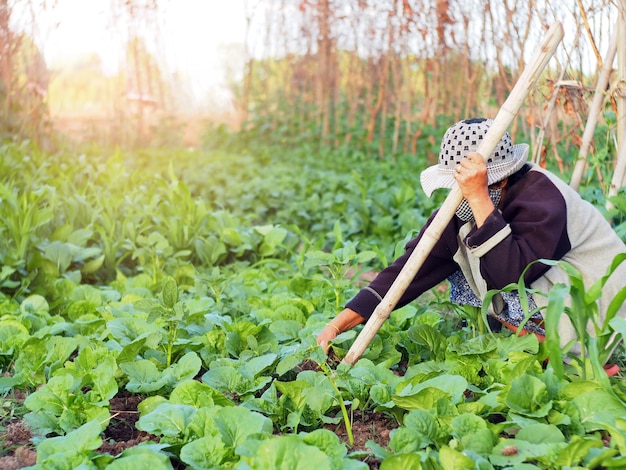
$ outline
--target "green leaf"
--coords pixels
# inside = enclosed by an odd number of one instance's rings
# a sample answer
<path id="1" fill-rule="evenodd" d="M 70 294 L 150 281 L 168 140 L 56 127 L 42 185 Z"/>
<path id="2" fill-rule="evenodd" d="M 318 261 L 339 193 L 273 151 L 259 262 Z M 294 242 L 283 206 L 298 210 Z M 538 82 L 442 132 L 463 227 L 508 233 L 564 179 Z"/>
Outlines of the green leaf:
<path id="1" fill-rule="evenodd" d="M 184 445 L 180 451 L 180 459 L 185 463 L 196 469 L 204 469 L 221 468 L 231 451 L 227 448 L 219 435 L 209 435 L 194 440 Z"/>
<path id="2" fill-rule="evenodd" d="M 197 410 L 194 406 L 166 403 L 162 403 L 149 413 L 140 417 L 136 424 L 137 429 L 153 434 L 166 437 L 171 439 L 176 438 L 173 442 L 182 441 L 188 427 Z"/>
<path id="3" fill-rule="evenodd" d="M 11 354 L 12 348 L 17 346 L 21 346 L 30 336 L 28 329 L 21 323 L 15 320 L 8 319 L 0 321 L 0 354 Z"/>
<path id="4" fill-rule="evenodd" d="M 259 413 L 240 407 L 232 407 L 221 408 L 216 414 L 214 420 L 216 426 L 220 431 L 223 441 L 228 448 L 235 448 L 241 444 L 250 436 L 257 434 L 271 434 L 273 429 L 272 421 Z"/>
<path id="5" fill-rule="evenodd" d="M 146 347 L 146 343 L 148 339 L 148 336 L 144 336 L 126 344 L 122 349 L 117 356 L 116 361 L 119 364 L 126 362 L 132 362 L 138 359 L 139 353 Z"/>
<path id="6" fill-rule="evenodd" d="M 413 384 L 409 381 L 398 384 L 397 388 L 398 392 L 392 396 L 392 400 L 399 406 L 406 409 L 431 409 L 439 398 L 449 398 L 453 404 L 461 403 L 464 399 L 464 393 L 468 386 L 467 379 L 457 375 L 444 374 L 415 384 Z"/>
<path id="7" fill-rule="evenodd" d="M 196 238 L 194 241 L 194 245 L 195 251 L 203 264 L 210 266 L 214 265 L 223 258 L 223 256 L 227 254 L 227 249 L 225 244 L 214 235 L 210 235 L 205 238 Z"/>
<path id="8" fill-rule="evenodd" d="M 70 396 L 74 391 L 74 386 L 76 379 L 70 375 L 52 377 L 47 384 L 29 395 L 24 402 L 26 408 L 33 411 L 47 411 L 53 413 L 58 416 L 69 406 Z"/>
<path id="9" fill-rule="evenodd" d="M 599 449 L 591 448 L 588 456 L 585 460 L 585 468 L 621 468 L 626 466 L 626 456 L 617 455 L 619 452 L 615 449 L 603 447 Z"/>
<path id="10" fill-rule="evenodd" d="M 554 463 L 561 468 L 570 468 L 577 465 L 590 454 L 591 449 L 601 449 L 605 447 L 602 441 L 599 437 L 583 437 L 574 435 L 564 448 L 559 452 L 558 457 Z M 588 467 L 592 469 L 596 467 Z"/>
<path id="11" fill-rule="evenodd" d="M 49 312 L 49 304 L 43 296 L 34 294 L 25 298 L 20 305 L 20 312 L 23 314 L 31 314 L 40 315 L 45 314 Z"/>
<path id="12" fill-rule="evenodd" d="M 552 402 L 549 398 L 545 383 L 535 377 L 525 374 L 513 380 L 509 389 L 505 397 L 506 404 L 514 411 L 525 416 L 534 417 L 545 417 L 552 408 Z"/>
<path id="13" fill-rule="evenodd" d="M 294 404 L 296 410 L 302 410 L 307 402 L 303 392 L 312 386 L 309 382 L 302 380 L 295 380 L 297 381 L 286 382 L 274 381 L 273 383 L 280 392 L 288 397 Z"/>
<path id="14" fill-rule="evenodd" d="M 300 307 L 290 304 L 284 304 L 275 309 L 271 317 L 272 319 L 279 320 L 292 320 L 297 322 L 301 325 L 304 325 L 306 322 L 306 318 Z"/>
<path id="15" fill-rule="evenodd" d="M 106 466 L 106 470 L 126 470 L 130 469 L 137 470 L 173 470 L 173 467 L 168 456 L 164 453 L 158 451 L 151 445 L 145 445 L 141 446 L 136 446 L 130 449 L 125 450 L 120 456 Z"/>
<path id="16" fill-rule="evenodd" d="M 491 335 L 483 335 L 468 340 L 456 345 L 452 345 L 449 349 L 461 355 L 476 355 L 485 354 L 496 350 L 499 342 Z"/>
<path id="17" fill-rule="evenodd" d="M 557 426 L 540 423 L 524 426 L 516 435 L 516 439 L 524 440 L 528 442 L 537 444 L 546 443 L 560 443 L 565 442 L 565 437 Z"/>
<path id="18" fill-rule="evenodd" d="M 107 328 L 111 335 L 124 346 L 134 341 L 142 338 L 146 338 L 146 347 L 153 349 L 157 348 L 161 338 L 164 334 L 163 330 L 156 325 L 148 322 L 144 319 L 135 317 L 133 318 L 117 318 L 107 322 Z"/>
<path id="19" fill-rule="evenodd" d="M 406 410 L 429 410 L 434 408 L 439 399 L 449 399 L 450 395 L 446 391 L 432 387 L 425 387 L 417 391 L 417 392 L 406 395 L 392 395 L 392 399 L 396 406 Z"/>
<path id="20" fill-rule="evenodd" d="M 539 450 L 537 446 L 523 441 L 519 441 L 512 439 L 503 439 L 494 447 L 489 459 L 492 464 L 501 467 L 512 467 L 522 464 L 528 457 L 532 456 L 536 453 L 540 453 L 543 449 Z"/>
<path id="21" fill-rule="evenodd" d="M 560 342 L 559 325 L 561 316 L 565 310 L 565 300 L 569 293 L 569 287 L 563 284 L 558 283 L 553 286 L 548 295 L 548 305 L 546 313 L 544 317 L 546 333 L 546 344 L 550 361 L 550 365 L 554 370 L 557 377 L 561 379 L 564 377 L 564 369 Z"/>
<path id="22" fill-rule="evenodd" d="M 425 324 L 418 324 L 411 327 L 407 332 L 408 338 L 431 351 L 432 351 L 432 357 L 436 359 L 440 359 L 447 344 L 447 341 L 444 335 L 431 325 Z"/>
<path id="23" fill-rule="evenodd" d="M 265 371 L 273 365 L 278 355 L 271 353 L 260 356 L 252 358 L 243 362 L 243 364 L 237 369 L 240 374 L 249 380 L 253 380 L 263 372 Z"/>
<path id="24" fill-rule="evenodd" d="M 241 233 L 239 233 L 235 228 L 226 227 L 221 231 L 220 235 L 225 244 L 234 247 L 238 247 L 244 243 L 243 237 Z"/>
<path id="25" fill-rule="evenodd" d="M 462 438 L 467 435 L 471 435 L 480 430 L 487 428 L 487 424 L 484 419 L 477 415 L 466 413 L 464 413 L 453 418 L 452 421 L 453 435 L 458 438 Z"/>
<path id="26" fill-rule="evenodd" d="M 73 261 L 73 252 L 69 244 L 58 241 L 52 241 L 44 250 L 44 257 L 54 263 L 60 273 L 64 273 Z"/>
<path id="27" fill-rule="evenodd" d="M 314 251 L 310 250 L 305 253 L 306 259 L 304 267 L 309 270 L 312 267 L 327 266 L 331 265 L 335 260 L 335 255 L 321 251 Z"/>
<path id="28" fill-rule="evenodd" d="M 318 448 L 332 459 L 335 463 L 339 463 L 344 458 L 347 453 L 346 447 L 339 438 L 336 433 L 332 432 L 327 429 L 318 429 L 308 433 L 302 433 L 300 436 L 303 442 Z"/>
<path id="29" fill-rule="evenodd" d="M 381 463 L 380 470 L 397 470 L 399 469 L 422 470 L 422 457 L 420 454 L 412 453 L 405 453 L 396 455 L 385 458 Z"/>
<path id="30" fill-rule="evenodd" d="M 85 274 L 90 274 L 94 273 L 100 269 L 103 265 L 105 260 L 105 255 L 102 255 L 94 259 L 83 264 L 81 271 Z"/>
<path id="31" fill-rule="evenodd" d="M 310 387 L 303 390 L 303 396 L 305 399 L 306 404 L 311 410 L 317 414 L 316 418 L 320 418 L 332 405 L 335 401 L 335 394 L 333 389 L 328 380 L 324 380 L 315 384 Z"/>
<path id="32" fill-rule="evenodd" d="M 71 372 L 77 377 L 83 377 L 83 387 L 88 387 L 91 389 L 85 392 L 85 397 L 89 402 L 103 406 L 108 405 L 110 399 L 114 397 L 118 391 L 116 376 L 118 369 L 114 352 L 106 348 L 101 347 L 96 349 L 89 347 L 85 347 L 78 355 L 72 363 L 66 363 L 65 367 L 62 372 Z"/>
<path id="33" fill-rule="evenodd" d="M 612 422 L 612 420 L 608 421 L 603 418 L 606 416 L 622 416 L 626 415 L 626 406 L 614 394 L 603 389 L 596 389 L 581 394 L 573 398 L 572 402 L 578 411 L 581 422 L 587 431 L 592 431 L 606 429 L 606 425 Z"/>
<path id="34" fill-rule="evenodd" d="M 35 412 L 33 413 L 28 413 L 24 415 L 24 419 L 34 434 L 44 436 L 54 433 L 58 435 L 64 433 L 59 423 L 59 418 L 48 412 Z"/>
<path id="35" fill-rule="evenodd" d="M 413 410 L 406 414 L 404 418 L 404 426 L 412 432 L 414 432 L 422 436 L 428 440 L 428 442 L 435 442 L 439 433 L 439 424 L 433 415 L 426 411 L 420 410 Z"/>
<path id="36" fill-rule="evenodd" d="M 475 466 L 474 461 L 469 457 L 447 446 L 442 446 L 439 452 L 439 458 L 443 470 L 474 470 Z"/>
<path id="37" fill-rule="evenodd" d="M 68 234 L 67 238 L 67 242 L 74 245 L 81 247 L 85 247 L 93 235 L 93 231 L 88 229 L 79 229 L 77 230 L 73 230 Z"/>
<path id="38" fill-rule="evenodd" d="M 44 440 L 39 443 L 37 447 L 37 464 L 44 468 L 67 468 L 67 461 L 74 462 L 83 461 L 83 458 L 76 459 L 77 455 L 86 457 L 92 451 L 98 448 L 103 444 L 100 435 L 103 429 L 102 424 L 97 421 L 91 421 L 64 436 L 55 437 Z M 51 463 L 63 464 L 64 459 L 66 463 L 61 467 L 57 467 Z"/>
<path id="39" fill-rule="evenodd" d="M 388 408 L 395 406 L 392 397 L 391 392 L 388 385 L 382 384 L 374 384 L 370 389 L 370 397 L 373 401 L 375 403 L 381 406 Z"/>
<path id="40" fill-rule="evenodd" d="M 253 382 L 244 378 L 233 366 L 221 366 L 219 367 L 214 367 L 207 371 L 202 377 L 202 382 L 212 387 L 225 394 L 231 393 L 244 394 L 251 392 L 255 387 Z"/>
<path id="41" fill-rule="evenodd" d="M 213 407 L 216 403 L 216 399 L 222 406 L 224 403 L 231 404 L 224 396 L 224 395 L 207 385 L 194 380 L 188 380 L 177 385 L 171 393 L 169 401 L 174 404 L 181 404 L 193 406 L 197 408 L 208 407 Z"/>
<path id="42" fill-rule="evenodd" d="M 403 454 L 416 452 L 426 447 L 431 444 L 430 440 L 422 434 L 418 433 L 414 430 L 409 429 L 405 427 L 401 427 L 395 429 L 390 432 L 389 448 L 396 454 Z"/>
<path id="43" fill-rule="evenodd" d="M 221 434 L 214 421 L 216 411 L 221 407 L 217 406 L 214 407 L 206 407 L 198 408 L 197 411 L 192 418 L 187 431 L 188 441 L 207 436 L 215 436 Z"/>
<path id="44" fill-rule="evenodd" d="M 202 361 L 196 352 L 190 351 L 179 359 L 176 363 L 172 364 L 165 372 L 171 374 L 175 382 L 179 382 L 195 378 L 202 366 Z"/>
<path id="45" fill-rule="evenodd" d="M 120 364 L 120 368 L 129 376 L 129 380 L 126 386 L 126 390 L 137 393 L 149 393 L 159 390 L 169 383 L 169 378 L 160 372 L 157 368 L 155 364 L 148 360 L 143 359 L 133 362 L 129 362 Z"/>
<path id="46" fill-rule="evenodd" d="M 486 429 L 479 429 L 472 435 L 468 434 L 463 436 L 461 440 L 461 450 L 466 451 L 470 451 L 482 456 L 487 456 L 492 452 L 495 442 L 492 430 L 484 428 Z"/>
<path id="47" fill-rule="evenodd" d="M 249 457 L 247 456 L 242 458 L 248 465 L 251 470 L 258 470 L 277 469 L 281 468 L 288 469 L 309 470 L 331 469 L 332 465 L 329 457 L 316 447 L 308 445 L 295 436 L 282 436 L 278 438 L 265 441 L 258 447 L 256 455 Z"/>
<path id="48" fill-rule="evenodd" d="M 164 281 L 162 291 L 162 300 L 165 307 L 169 309 L 173 309 L 178 300 L 178 287 L 175 279 L 168 276 Z"/>
<path id="49" fill-rule="evenodd" d="M 263 227 L 255 227 L 255 230 L 263 235 L 263 239 L 258 249 L 260 257 L 265 257 L 270 256 L 276 253 L 277 248 L 281 246 L 288 234 L 287 230 L 281 227 L 273 226 L 267 226 Z"/>
<path id="50" fill-rule="evenodd" d="M 302 363 L 305 358 L 301 355 L 293 354 L 288 354 L 276 365 L 275 371 L 278 376 L 282 376 L 288 372 L 293 369 L 301 363 Z"/>

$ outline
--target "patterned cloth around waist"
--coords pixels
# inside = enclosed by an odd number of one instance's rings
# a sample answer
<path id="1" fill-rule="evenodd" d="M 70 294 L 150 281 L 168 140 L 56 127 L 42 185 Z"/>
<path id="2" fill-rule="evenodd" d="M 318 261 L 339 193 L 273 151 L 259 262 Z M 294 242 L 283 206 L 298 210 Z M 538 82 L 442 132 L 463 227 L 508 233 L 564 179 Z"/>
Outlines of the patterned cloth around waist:
<path id="1" fill-rule="evenodd" d="M 468 305 L 476 307 L 482 307 L 482 300 L 474 293 L 460 269 L 447 278 L 450 283 L 450 300 L 454 303 L 461 305 Z M 516 327 L 520 325 L 525 319 L 524 309 L 522 307 L 521 301 L 517 292 L 501 292 L 500 294 L 506 306 L 503 311 L 494 313 L 493 316 Z M 545 335 L 545 331 L 539 324 L 543 319 L 542 315 L 538 312 L 534 312 L 522 328 L 531 332 Z M 538 308 L 531 294 L 530 293 L 528 296 L 528 306 L 530 312 Z"/>

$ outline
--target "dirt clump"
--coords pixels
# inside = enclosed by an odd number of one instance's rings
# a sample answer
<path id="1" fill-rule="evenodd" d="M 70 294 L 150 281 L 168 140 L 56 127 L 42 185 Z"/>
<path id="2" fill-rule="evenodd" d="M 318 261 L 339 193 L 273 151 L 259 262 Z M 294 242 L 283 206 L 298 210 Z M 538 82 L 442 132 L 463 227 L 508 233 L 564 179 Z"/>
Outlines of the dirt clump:
<path id="1" fill-rule="evenodd" d="M 36 453 L 31 442 L 32 435 L 28 426 L 23 420 L 16 420 L 7 425 L 4 433 L 0 437 L 2 443 L 2 447 L 7 454 L 0 456 L 0 468 L 4 470 L 14 470 L 35 465 L 36 461 Z"/>

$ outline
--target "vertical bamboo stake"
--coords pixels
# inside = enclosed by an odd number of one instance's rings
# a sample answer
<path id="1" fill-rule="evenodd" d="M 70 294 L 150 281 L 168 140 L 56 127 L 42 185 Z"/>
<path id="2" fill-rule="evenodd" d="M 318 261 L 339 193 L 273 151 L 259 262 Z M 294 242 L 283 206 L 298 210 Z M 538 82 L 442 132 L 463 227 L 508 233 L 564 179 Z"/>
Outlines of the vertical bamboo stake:
<path id="1" fill-rule="evenodd" d="M 541 158 L 543 150 L 543 143 L 545 136 L 545 129 L 550 123 L 551 116 L 555 108 L 557 100 L 559 96 L 561 85 L 567 69 L 566 65 L 563 65 L 558 79 L 554 84 L 552 91 L 552 95 L 545 113 L 542 119 L 540 128 L 537 136 L 534 140 L 531 135 L 533 152 L 532 162 L 539 165 L 541 164 Z M 579 47 L 579 37 L 580 25 L 575 32 L 575 38 L 576 38 L 572 44 L 572 52 Z M 598 62 L 601 63 L 601 57 L 598 57 Z M 567 57 L 570 57 L 571 53 L 566 53 Z M 593 44 L 593 37 L 591 41 Z"/>
<path id="2" fill-rule="evenodd" d="M 621 176 L 622 181 L 624 176 L 623 176 L 626 172 L 626 144 L 623 139 L 625 139 L 626 137 L 623 137 L 622 142 L 620 147 L 616 158 L 617 162 L 614 175 L 614 179 L 611 184 L 608 195 L 609 197 L 617 194 L 618 189 L 623 185 L 623 181 L 618 187 L 616 181 L 620 181 L 617 179 Z M 613 204 L 607 201 L 606 206 L 607 209 L 613 209 Z"/>
<path id="3" fill-rule="evenodd" d="M 618 144 L 622 146 L 626 145 L 626 0 L 622 0 L 619 4 L 619 27 L 618 32 L 619 36 L 618 43 L 618 86 L 616 91 L 618 104 Z"/>
<path id="4" fill-rule="evenodd" d="M 587 161 L 587 156 L 593 137 L 598 120 L 602 110 L 602 106 L 605 96 L 605 92 L 609 79 L 617 47 L 618 38 L 617 29 L 617 23 L 603 62 L 596 86 L 593 100 L 590 109 L 577 159 L 570 182 L 570 185 L 573 189 L 578 190 Z"/>
<path id="5" fill-rule="evenodd" d="M 387 293 L 379 304 L 355 341 L 342 362 L 352 365 L 358 360 L 402 296 L 442 234 L 462 200 L 461 189 L 455 185 L 444 202 L 431 224 L 424 232 L 420 241 L 413 251 Z M 563 36 L 563 29 L 561 24 L 557 22 L 550 28 L 540 46 L 521 75 L 511 93 L 500 109 L 477 151 L 484 158 L 490 155 L 517 114 L 522 104 L 555 51 Z"/>
<path id="6" fill-rule="evenodd" d="M 556 103 L 560 90 L 560 85 L 566 69 L 567 68 L 563 67 L 558 79 L 554 86 L 549 104 L 542 121 L 540 130 L 534 145 L 534 154 L 532 160 L 536 165 L 540 163 L 546 126 L 547 126 Z"/>
<path id="7" fill-rule="evenodd" d="M 617 105 L 617 126 L 618 158 L 609 190 L 608 197 L 616 195 L 619 189 L 624 183 L 624 176 L 626 173 L 626 161 L 624 148 L 626 145 L 626 0 L 622 0 L 618 5 L 619 9 L 619 15 L 618 19 L 619 25 L 617 34 L 618 36 L 618 85 L 615 90 Z M 612 204 L 608 200 L 606 205 L 608 209 L 612 208 Z"/>

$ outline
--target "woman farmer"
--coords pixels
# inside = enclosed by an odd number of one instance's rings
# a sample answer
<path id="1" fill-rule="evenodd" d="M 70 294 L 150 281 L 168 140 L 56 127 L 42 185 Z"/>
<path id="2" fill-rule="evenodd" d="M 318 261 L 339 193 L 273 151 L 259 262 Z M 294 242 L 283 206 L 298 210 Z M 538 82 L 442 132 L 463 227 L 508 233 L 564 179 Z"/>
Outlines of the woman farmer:
<path id="1" fill-rule="evenodd" d="M 512 283 L 516 283 L 529 264 L 540 259 L 563 260 L 571 264 L 581 272 L 586 286 L 603 276 L 617 254 L 626 252 L 626 247 L 599 211 L 555 175 L 527 161 L 528 144 L 513 145 L 507 131 L 486 163 L 475 151 L 493 120 L 478 118 L 458 122 L 447 130 L 441 144 L 438 164 L 424 170 L 420 178 L 423 190 L 429 196 L 437 188 L 451 188 L 456 181 L 462 191 L 463 201 L 398 303 L 397 309 L 446 279 L 450 282 L 451 302 L 479 307 L 488 290 L 501 289 Z M 330 343 L 338 334 L 366 321 L 387 292 L 424 233 L 424 227 L 416 238 L 407 243 L 406 252 L 380 273 L 367 287 L 363 288 L 319 334 L 316 342 L 327 351 Z M 515 331 L 524 321 L 524 314 L 518 294 L 502 292 L 494 297 L 488 313 Z M 557 283 L 569 284 L 569 277 L 557 266 L 534 262 L 525 273 L 525 285 L 546 293 Z M 600 316 L 604 315 L 609 304 L 626 282 L 626 262 L 611 275 L 605 286 L 599 304 Z M 577 337 L 567 315 L 561 315 L 559 325 L 560 342 L 562 346 Z M 545 334 L 540 313 L 536 313 L 521 327 L 543 339 Z M 546 306 L 546 297 L 529 295 L 530 310 Z M 626 317 L 626 305 L 622 305 L 619 315 Z M 427 222 L 426 227 L 433 221 L 434 213 Z"/>

